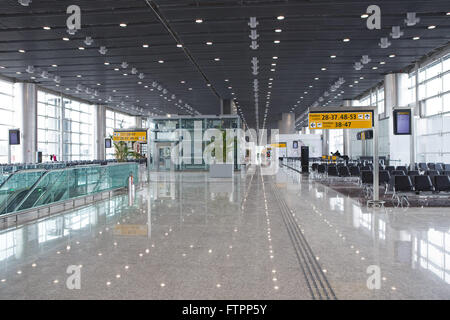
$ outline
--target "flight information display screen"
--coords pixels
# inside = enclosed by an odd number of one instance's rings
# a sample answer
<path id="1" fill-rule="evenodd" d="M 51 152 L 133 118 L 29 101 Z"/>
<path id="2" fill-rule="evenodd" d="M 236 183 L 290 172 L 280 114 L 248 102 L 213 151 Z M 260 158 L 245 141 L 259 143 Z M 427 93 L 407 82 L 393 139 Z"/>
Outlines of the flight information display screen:
<path id="1" fill-rule="evenodd" d="M 13 129 L 9 130 L 9 145 L 20 145 L 20 130 L 16 129 Z"/>
<path id="2" fill-rule="evenodd" d="M 409 109 L 407 110 L 395 110 L 394 113 L 394 135 L 411 135 L 411 110 Z"/>

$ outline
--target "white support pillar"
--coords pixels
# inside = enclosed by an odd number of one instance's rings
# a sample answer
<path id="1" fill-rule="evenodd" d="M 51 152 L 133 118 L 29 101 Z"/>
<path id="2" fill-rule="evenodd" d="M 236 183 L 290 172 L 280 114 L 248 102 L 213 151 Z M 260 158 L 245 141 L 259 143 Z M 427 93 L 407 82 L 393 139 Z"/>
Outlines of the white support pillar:
<path id="1" fill-rule="evenodd" d="M 22 146 L 23 144 L 22 153 L 22 161 L 26 163 L 36 163 L 37 141 L 37 92 L 35 84 L 27 83 L 23 83 L 22 116 Z"/>
<path id="2" fill-rule="evenodd" d="M 95 159 L 100 160 L 105 160 L 106 158 L 105 142 L 106 134 L 106 107 L 103 105 L 96 105 L 95 121 L 95 126 L 94 124 L 95 132 Z"/>

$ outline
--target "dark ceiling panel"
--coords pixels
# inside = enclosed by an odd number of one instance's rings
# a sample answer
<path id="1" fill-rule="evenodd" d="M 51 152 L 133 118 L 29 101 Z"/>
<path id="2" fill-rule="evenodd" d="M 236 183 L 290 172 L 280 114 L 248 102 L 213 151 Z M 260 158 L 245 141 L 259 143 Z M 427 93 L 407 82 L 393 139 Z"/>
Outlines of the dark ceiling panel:
<path id="1" fill-rule="evenodd" d="M 250 126 L 256 126 L 253 85 L 254 78 L 259 79 L 259 125 L 261 127 L 268 91 L 270 95 L 269 117 L 294 109 L 297 115 L 301 113 L 321 96 L 341 76 L 346 82 L 332 104 L 340 104 L 341 100 L 354 98 L 383 80 L 384 74 L 406 69 L 425 55 L 448 44 L 450 38 L 449 1 L 384 0 L 376 2 L 382 9 L 382 30 L 369 31 L 360 16 L 373 1 L 329 0 L 308 1 L 304 0 L 219 0 L 158 0 L 154 1 L 136 0 L 35 0 L 27 7 L 22 6 L 15 0 L 0 1 L 0 60 L 0 74 L 23 81 L 34 81 L 47 88 L 76 96 L 97 103 L 105 103 L 110 96 L 113 100 L 110 107 L 129 109 L 134 106 L 150 112 L 167 113 L 186 113 L 185 102 L 205 115 L 219 113 L 219 98 L 235 98 L 244 117 Z M 74 35 L 67 34 L 65 23 L 67 18 L 66 7 L 73 4 L 80 5 L 82 12 L 82 29 Z M 405 34 L 401 39 L 390 39 L 392 46 L 382 50 L 378 45 L 380 37 L 387 37 L 395 24 L 401 26 Z M 258 50 L 251 50 L 249 17 L 257 17 Z M 25 70 L 29 65 L 62 78 L 60 84 L 40 77 L 40 73 L 28 74 Z M 406 27 L 403 21 L 407 12 L 415 11 L 422 20 L 415 27 Z M 373 62 L 361 71 L 355 71 L 352 66 L 363 55 L 369 55 Z M 154 7 L 185 47 L 179 49 L 175 40 L 148 4 Z M 97 90 L 98 96 L 75 91 L 78 84 Z M 252 57 L 258 57 L 260 69 L 256 78 L 251 72 Z M 155 81 L 169 91 L 166 95 L 152 86 Z M 143 80 L 130 72 L 133 67 L 146 76 Z M 86 36 L 92 37 L 94 42 L 90 47 L 83 43 Z M 109 49 L 104 56 L 98 52 L 100 45 Z M 130 65 L 125 70 L 119 65 L 125 61 Z M 435 30 L 427 30 L 428 25 L 437 25 Z M 285 15 L 285 20 L 277 20 L 277 15 Z M 127 23 L 127 28 L 120 28 L 119 23 Z M 197 18 L 203 19 L 203 23 L 194 23 Z M 352 41 L 345 43 L 341 40 L 347 37 Z M 52 30 L 44 30 L 43 26 L 50 26 Z M 62 37 L 68 37 L 71 41 L 63 41 Z M 411 39 L 420 35 L 420 41 Z M 20 48 L 27 52 L 19 53 Z"/>

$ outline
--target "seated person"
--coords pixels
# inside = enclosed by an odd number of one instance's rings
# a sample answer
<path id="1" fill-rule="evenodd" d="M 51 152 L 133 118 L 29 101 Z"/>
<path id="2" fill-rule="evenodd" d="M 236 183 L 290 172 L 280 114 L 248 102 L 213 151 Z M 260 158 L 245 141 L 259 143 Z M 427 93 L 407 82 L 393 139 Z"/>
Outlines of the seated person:
<path id="1" fill-rule="evenodd" d="M 337 157 L 341 157 L 341 155 L 338 149 L 335 153 L 332 153 L 332 155 Z"/>

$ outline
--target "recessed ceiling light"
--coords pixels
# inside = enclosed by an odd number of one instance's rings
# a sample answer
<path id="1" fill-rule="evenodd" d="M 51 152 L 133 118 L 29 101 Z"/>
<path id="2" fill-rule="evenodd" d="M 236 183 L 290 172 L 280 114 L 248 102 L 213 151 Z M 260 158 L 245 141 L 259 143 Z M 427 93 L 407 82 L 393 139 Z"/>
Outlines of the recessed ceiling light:
<path id="1" fill-rule="evenodd" d="M 104 62 L 104 65 L 110 65 L 110 63 L 108 62 Z"/>
<path id="2" fill-rule="evenodd" d="M 142 46 L 143 48 L 147 48 L 150 46 L 147 44 L 143 44 Z"/>
<path id="3" fill-rule="evenodd" d="M 183 80 L 179 82 L 183 83 L 181 84 L 184 84 L 186 82 Z"/>
<path id="4" fill-rule="evenodd" d="M 375 70 L 379 68 L 375 66 L 371 68 L 373 69 L 374 70 Z"/>
<path id="5" fill-rule="evenodd" d="M 164 63 L 164 60 L 159 60 L 158 63 L 162 63 L 160 64 Z"/>
<path id="6" fill-rule="evenodd" d="M 126 23 L 120 23 L 119 26 L 124 28 L 128 26 L 127 25 Z"/>
<path id="7" fill-rule="evenodd" d="M 81 75 L 77 75 L 76 77 L 81 78 L 82 76 Z"/>
<path id="8" fill-rule="evenodd" d="M 324 67 L 320 69 L 322 70 L 320 71 L 326 71 L 328 69 Z"/>
<path id="9" fill-rule="evenodd" d="M 27 52 L 26 51 L 22 49 L 21 49 L 19 50 L 18 51 L 18 52 L 23 53 Z"/>
<path id="10" fill-rule="evenodd" d="M 285 17 L 281 15 L 276 18 L 279 20 L 284 20 L 285 18 Z"/>
<path id="11" fill-rule="evenodd" d="M 179 48 L 182 48 L 184 46 L 181 44 L 177 44 L 178 49 Z"/>
<path id="12" fill-rule="evenodd" d="M 334 59 L 335 57 L 336 59 L 336 55 L 331 55 L 330 58 Z"/>
<path id="13" fill-rule="evenodd" d="M 348 42 L 351 40 L 349 38 L 345 38 L 344 37 L 343 42 Z"/>
<path id="14" fill-rule="evenodd" d="M 281 33 L 282 31 L 282 29 L 275 29 L 276 34 L 277 33 Z"/>
<path id="15" fill-rule="evenodd" d="M 53 63 L 52 67 L 58 67 L 58 65 L 54 64 Z"/>
<path id="16" fill-rule="evenodd" d="M 278 58 L 279 57 L 275 56 L 271 59 L 277 60 Z"/>
<path id="17" fill-rule="evenodd" d="M 126 76 L 129 74 L 125 73 L 122 75 Z"/>
<path id="18" fill-rule="evenodd" d="M 114 71 L 119 71 L 119 68 L 114 68 Z"/>
<path id="19" fill-rule="evenodd" d="M 20 75 L 22 73 L 18 71 L 15 73 Z"/>
<path id="20" fill-rule="evenodd" d="M 397 56 L 395 54 L 391 54 L 390 56 L 389 54 L 389 58 L 393 58 Z"/>
<path id="21" fill-rule="evenodd" d="M 416 36 L 411 39 L 415 40 L 419 40 L 421 38 L 418 36 Z"/>
<path id="22" fill-rule="evenodd" d="M 212 42 L 206 42 L 206 45 L 212 45 L 214 43 Z"/>
<path id="23" fill-rule="evenodd" d="M 274 40 L 274 43 L 279 44 L 280 42 L 280 40 Z"/>
<path id="24" fill-rule="evenodd" d="M 275 66 L 276 66 L 276 63 L 273 63 L 270 65 Z"/>
<path id="25" fill-rule="evenodd" d="M 275 72 L 275 69 L 272 69 L 269 71 L 274 72 Z"/>
<path id="26" fill-rule="evenodd" d="M 43 29 L 45 30 L 49 30 L 52 28 L 48 26 L 44 26 Z"/>
<path id="27" fill-rule="evenodd" d="M 382 61 L 381 60 L 380 65 L 383 65 L 387 62 Z"/>
<path id="28" fill-rule="evenodd" d="M 81 50 L 85 50 L 85 48 L 84 47 L 80 47 L 77 49 Z"/>
<path id="29" fill-rule="evenodd" d="M 215 58 L 214 61 L 220 61 L 220 58 Z"/>
<path id="30" fill-rule="evenodd" d="M 97 86 L 101 86 L 101 84 L 99 83 L 97 83 Z"/>
<path id="31" fill-rule="evenodd" d="M 431 29 L 429 30 L 434 29 L 437 27 L 434 25 L 430 25 L 429 27 L 428 25 L 428 29 Z"/>
<path id="32" fill-rule="evenodd" d="M 369 15 L 367 14 L 362 14 L 361 17 L 362 18 L 364 19 L 369 17 Z"/>
<path id="33" fill-rule="evenodd" d="M 70 39 L 66 37 L 63 37 L 62 40 L 65 41 L 69 41 Z"/>
<path id="34" fill-rule="evenodd" d="M 360 80 L 364 80 L 364 76 L 363 78 L 361 75 Z"/>
<path id="35" fill-rule="evenodd" d="M 316 80 L 316 81 L 320 79 L 317 77 L 313 79 Z"/>
<path id="36" fill-rule="evenodd" d="M 195 22 L 197 23 L 201 23 L 204 21 L 201 19 L 196 19 Z"/>
<path id="37" fill-rule="evenodd" d="M 4 66 L 0 66 L 0 69 L 5 69 L 5 67 Z"/>

